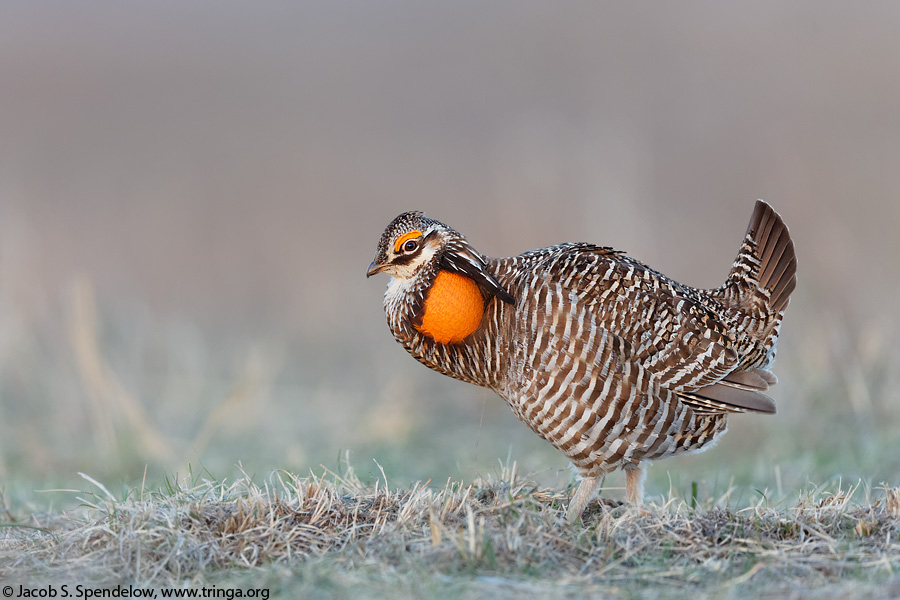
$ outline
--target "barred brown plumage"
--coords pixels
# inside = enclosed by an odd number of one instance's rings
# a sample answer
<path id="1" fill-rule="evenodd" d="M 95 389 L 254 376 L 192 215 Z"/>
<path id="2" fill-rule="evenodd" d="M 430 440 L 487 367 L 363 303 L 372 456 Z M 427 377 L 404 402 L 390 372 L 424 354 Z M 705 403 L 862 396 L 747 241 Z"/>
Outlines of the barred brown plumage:
<path id="1" fill-rule="evenodd" d="M 616 250 L 587 243 L 567 243 L 496 260 L 482 255 L 457 231 L 416 211 L 399 215 L 384 231 L 366 275 L 385 272 L 392 276 L 383 300 L 389 326 L 396 339 L 420 362 L 446 375 L 495 390 L 526 425 L 566 455 L 583 477 L 566 513 L 570 521 L 577 520 L 605 474 L 622 467 L 626 472 L 626 499 L 635 504 L 641 503 L 645 463 L 676 454 L 703 450 L 725 431 L 728 412 L 775 413 L 775 401 L 762 393 L 777 380 L 770 371 L 783 314 L 796 283 L 796 260 L 790 235 L 780 216 L 761 199 L 756 205 L 736 261 L 722 287 L 706 291 L 681 284 Z"/>

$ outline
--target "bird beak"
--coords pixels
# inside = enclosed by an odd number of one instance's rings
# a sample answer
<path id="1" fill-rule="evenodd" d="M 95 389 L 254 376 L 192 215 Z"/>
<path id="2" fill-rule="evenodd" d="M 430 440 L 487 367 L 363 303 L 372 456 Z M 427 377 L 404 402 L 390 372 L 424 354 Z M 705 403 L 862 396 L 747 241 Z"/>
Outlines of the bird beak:
<path id="1" fill-rule="evenodd" d="M 373 260 L 368 267 L 366 274 L 367 278 L 371 276 L 381 272 L 386 266 L 386 264 L 377 264 Z"/>

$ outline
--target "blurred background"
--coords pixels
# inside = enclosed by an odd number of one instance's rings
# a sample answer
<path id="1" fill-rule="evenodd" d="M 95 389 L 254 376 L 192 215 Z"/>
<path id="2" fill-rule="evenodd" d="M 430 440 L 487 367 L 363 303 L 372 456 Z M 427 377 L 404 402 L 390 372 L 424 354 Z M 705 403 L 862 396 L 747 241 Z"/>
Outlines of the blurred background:
<path id="1" fill-rule="evenodd" d="M 230 2 L 40 2 L 6 0 L 0 8 L 0 477 L 5 486 L 83 487 L 78 471 L 108 482 L 138 483 L 207 470 L 215 477 L 339 467 L 344 454 L 362 475 L 380 476 L 376 460 L 392 483 L 453 477 L 470 481 L 511 460 L 538 481 L 564 487 L 572 478 L 564 458 L 527 430 L 494 394 L 433 373 L 409 358 L 388 332 L 381 304 L 386 279 L 363 276 L 384 226 L 401 211 L 419 209 L 461 230 L 482 252 L 499 257 L 567 240 L 616 246 L 686 284 L 712 288 L 724 281 L 757 198 L 767 199 L 788 222 L 798 250 L 800 282 L 784 324 L 777 365 L 777 417 L 737 417 L 714 452 L 662 462 L 651 469 L 648 494 L 685 493 L 693 480 L 710 496 L 736 485 L 738 495 L 752 500 L 756 489 L 783 496 L 831 479 L 898 484 L 900 465 L 900 351 L 897 346 L 900 281 L 900 4 L 893 2 L 472 2 Z"/>

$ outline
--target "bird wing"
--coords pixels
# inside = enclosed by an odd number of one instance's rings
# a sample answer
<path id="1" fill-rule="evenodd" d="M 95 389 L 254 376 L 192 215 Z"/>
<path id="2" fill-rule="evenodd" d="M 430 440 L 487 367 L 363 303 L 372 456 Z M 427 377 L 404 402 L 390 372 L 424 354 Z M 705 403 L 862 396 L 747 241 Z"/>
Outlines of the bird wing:
<path id="1" fill-rule="evenodd" d="M 535 313 L 544 313 L 539 329 L 547 335 L 560 337 L 564 346 L 575 350 L 579 344 L 576 338 L 592 334 L 586 331 L 574 332 L 570 324 L 578 321 L 577 314 L 584 314 L 590 326 L 610 335 L 610 354 L 600 371 L 615 372 L 630 370 L 647 377 L 660 387 L 674 392 L 682 402 L 703 413 L 742 412 L 747 411 L 774 412 L 774 401 L 759 392 L 769 386 L 762 376 L 751 380 L 734 374 L 739 364 L 739 357 L 727 323 L 717 314 L 715 301 L 702 296 L 699 291 L 676 282 L 631 258 L 606 248 L 583 244 L 570 244 L 561 247 L 538 265 L 533 274 L 533 284 L 539 288 Z M 566 311 L 576 319 L 565 319 Z"/>
<path id="2" fill-rule="evenodd" d="M 519 301 L 513 339 L 507 387 L 500 391 L 521 420 L 567 455 L 578 467 L 612 469 L 686 450 L 702 448 L 724 428 L 724 419 L 708 418 L 686 402 L 681 402 L 672 390 L 662 387 L 641 361 L 635 360 L 627 338 L 598 324 L 590 302 L 574 302 L 564 306 L 559 300 L 562 281 L 544 278 L 529 294 L 516 294 Z"/>

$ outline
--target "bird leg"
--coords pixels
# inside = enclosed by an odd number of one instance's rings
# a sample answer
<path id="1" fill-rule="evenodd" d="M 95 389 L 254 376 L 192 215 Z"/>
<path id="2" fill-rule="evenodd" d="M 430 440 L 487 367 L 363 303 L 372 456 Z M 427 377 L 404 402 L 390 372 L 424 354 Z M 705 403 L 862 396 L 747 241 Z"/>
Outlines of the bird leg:
<path id="1" fill-rule="evenodd" d="M 597 475 L 593 476 L 584 476 L 570 502 L 566 514 L 567 522 L 574 523 L 578 520 L 594 493 L 596 489 L 603 479 L 603 475 Z"/>
<path id="2" fill-rule="evenodd" d="M 646 472 L 645 468 L 641 465 L 625 468 L 626 478 L 626 501 L 634 506 L 641 506 L 643 502 L 643 491 Z"/>

